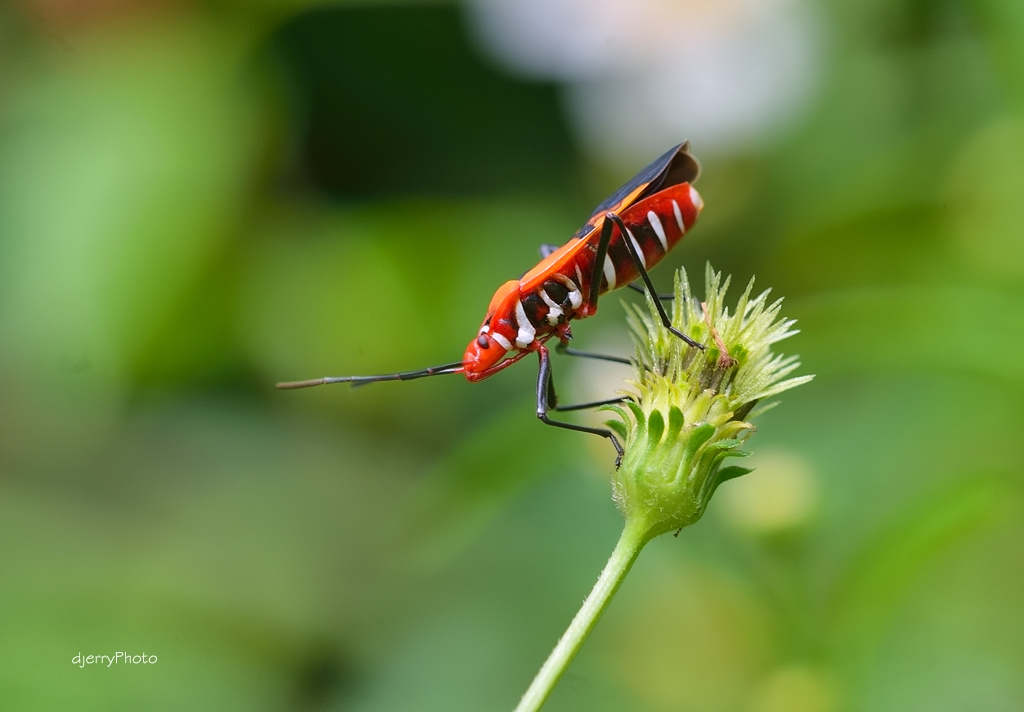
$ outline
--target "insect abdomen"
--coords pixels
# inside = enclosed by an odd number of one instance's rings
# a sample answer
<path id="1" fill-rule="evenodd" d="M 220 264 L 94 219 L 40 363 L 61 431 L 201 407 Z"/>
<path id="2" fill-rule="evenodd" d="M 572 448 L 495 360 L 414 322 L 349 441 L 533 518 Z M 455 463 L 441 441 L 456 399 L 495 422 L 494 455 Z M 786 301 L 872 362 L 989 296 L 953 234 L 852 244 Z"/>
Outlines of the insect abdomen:
<path id="1" fill-rule="evenodd" d="M 624 286 L 639 277 L 639 270 L 623 240 L 629 239 L 646 269 L 652 268 L 677 244 L 696 221 L 702 207 L 700 196 L 689 184 L 683 183 L 665 189 L 629 206 L 618 213 L 627 230 L 627 236 L 621 235 L 615 226 L 600 272 L 599 294 Z M 523 314 L 537 334 L 549 333 L 572 318 L 590 316 L 596 305 L 583 305 L 589 292 L 605 217 L 600 215 L 594 218 L 590 232 L 572 240 L 553 252 L 520 280 L 520 306 Z"/>
<path id="2" fill-rule="evenodd" d="M 689 184 L 682 184 L 662 191 L 631 206 L 620 215 L 628 233 L 625 239 L 629 239 L 643 262 L 645 269 L 651 269 L 678 243 L 695 222 L 703 204 L 699 195 Z M 639 277 L 639 271 L 628 251 L 623 237 L 616 228 L 610 242 L 602 273 L 601 293 L 624 286 Z M 600 228 L 593 232 L 591 238 L 595 246 L 589 253 L 591 262 L 596 255 L 596 249 Z"/>

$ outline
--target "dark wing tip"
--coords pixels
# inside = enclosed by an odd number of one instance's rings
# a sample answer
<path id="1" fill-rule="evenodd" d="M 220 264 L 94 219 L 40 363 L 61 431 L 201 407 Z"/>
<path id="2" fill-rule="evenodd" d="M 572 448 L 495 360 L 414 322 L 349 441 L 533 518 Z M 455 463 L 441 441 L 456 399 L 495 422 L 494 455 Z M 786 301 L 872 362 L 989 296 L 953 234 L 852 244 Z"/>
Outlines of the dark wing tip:
<path id="1" fill-rule="evenodd" d="M 692 184 L 699 178 L 701 171 L 701 166 L 698 160 L 691 152 L 690 140 L 686 140 L 678 147 L 675 155 L 672 159 L 665 184 L 674 185 L 685 182 Z"/>

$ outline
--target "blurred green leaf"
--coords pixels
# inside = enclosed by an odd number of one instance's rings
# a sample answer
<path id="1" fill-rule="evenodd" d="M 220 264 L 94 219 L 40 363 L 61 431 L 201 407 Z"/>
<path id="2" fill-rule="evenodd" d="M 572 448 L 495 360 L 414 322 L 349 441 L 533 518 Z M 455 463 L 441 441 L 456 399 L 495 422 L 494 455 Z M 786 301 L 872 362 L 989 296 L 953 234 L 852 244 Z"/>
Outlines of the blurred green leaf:
<path id="1" fill-rule="evenodd" d="M 1004 477 L 978 476 L 961 481 L 930 498 L 917 502 L 884 528 L 861 550 L 857 559 L 838 581 L 827 609 L 828 624 L 837 659 L 848 667 L 847 671 L 855 681 L 872 667 L 872 662 L 891 634 L 890 627 L 897 610 L 904 606 L 914 607 L 914 602 L 905 600 L 917 578 L 929 568 L 942 564 L 949 549 L 993 523 L 1000 514 L 1007 512 L 1008 495 L 1012 494 L 1014 485 Z"/>
<path id="2" fill-rule="evenodd" d="M 261 119 L 250 92 L 237 77 L 240 47 L 229 37 L 207 35 L 195 26 L 170 24 L 142 29 L 132 36 L 100 36 L 77 46 L 75 62 L 50 71 L 41 68 L 7 100 L 0 139 L 0 234 L 7 236 L 0 245 L 0 328 L 8 349 L 21 355 L 23 366 L 51 369 L 63 358 L 84 359 L 97 371 L 124 379 L 183 295 L 224 247 L 239 216 L 249 186 Z"/>
<path id="3" fill-rule="evenodd" d="M 1024 348 L 1024 302 L 1018 296 L 986 289 L 950 286 L 946 288 L 918 287 L 879 288 L 832 293 L 790 304 L 802 332 L 799 348 L 807 369 L 818 372 L 884 370 L 896 372 L 969 373 L 1002 379 L 1011 384 L 1024 387 L 1024 361 L 1010 356 Z"/>

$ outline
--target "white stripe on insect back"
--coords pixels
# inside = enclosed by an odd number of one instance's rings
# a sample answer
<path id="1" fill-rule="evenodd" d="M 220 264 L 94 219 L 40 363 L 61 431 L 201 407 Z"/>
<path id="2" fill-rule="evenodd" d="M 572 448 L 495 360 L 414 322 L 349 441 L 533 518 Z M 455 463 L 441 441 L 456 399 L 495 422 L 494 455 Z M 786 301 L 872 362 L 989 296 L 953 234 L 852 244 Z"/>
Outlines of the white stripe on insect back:
<path id="1" fill-rule="evenodd" d="M 512 344 L 508 340 L 508 339 L 498 332 L 496 331 L 489 334 L 490 338 L 497 342 L 506 352 L 512 349 Z"/>
<path id="2" fill-rule="evenodd" d="M 646 261 L 644 253 L 631 231 L 627 227 L 626 231 L 628 238 L 634 248 L 641 265 L 646 269 Z"/>
<path id="3" fill-rule="evenodd" d="M 695 209 L 698 214 L 702 211 L 704 206 L 702 198 L 692 185 L 689 188 L 691 202 Z"/>
<path id="4" fill-rule="evenodd" d="M 553 326 L 557 325 L 559 319 L 562 315 L 563 311 L 560 305 L 553 301 L 546 291 L 542 288 L 539 293 L 540 297 L 548 307 L 549 311 L 546 318 L 549 324 Z"/>
<path id="5" fill-rule="evenodd" d="M 607 253 L 604 258 L 604 264 L 603 266 L 604 276 L 607 283 L 607 288 L 609 291 L 614 289 L 616 285 L 616 276 L 615 267 L 613 262 Z"/>
<path id="6" fill-rule="evenodd" d="M 581 271 L 579 264 L 575 264 L 575 271 L 577 279 L 576 283 L 572 283 L 571 280 L 565 280 L 565 284 L 569 287 L 570 291 L 569 297 L 571 305 L 574 309 L 578 308 L 582 303 L 583 299 L 580 290 L 581 286 L 585 283 Z M 571 292 L 575 292 L 578 296 L 579 304 L 576 303 L 574 298 Z"/>
<path id="7" fill-rule="evenodd" d="M 668 241 L 666 233 L 658 215 L 654 211 L 649 211 L 647 217 L 650 224 L 657 236 L 665 252 L 668 252 Z"/>
<path id="8" fill-rule="evenodd" d="M 685 227 L 683 219 L 680 208 L 676 200 L 672 200 L 672 202 L 675 218 L 678 226 L 681 233 L 685 234 Z"/>
<path id="9" fill-rule="evenodd" d="M 577 309 L 583 304 L 583 298 L 578 286 L 571 279 L 560 273 L 556 273 L 551 277 L 563 284 L 568 290 L 568 298 L 572 309 Z M 582 282 L 579 266 L 577 264 L 576 272 L 581 284 Z"/>
<path id="10" fill-rule="evenodd" d="M 536 329 L 530 321 L 527 316 L 521 300 L 517 300 L 515 314 L 516 322 L 519 330 L 515 341 L 515 346 L 520 349 L 525 349 L 534 341 L 536 333 Z"/>

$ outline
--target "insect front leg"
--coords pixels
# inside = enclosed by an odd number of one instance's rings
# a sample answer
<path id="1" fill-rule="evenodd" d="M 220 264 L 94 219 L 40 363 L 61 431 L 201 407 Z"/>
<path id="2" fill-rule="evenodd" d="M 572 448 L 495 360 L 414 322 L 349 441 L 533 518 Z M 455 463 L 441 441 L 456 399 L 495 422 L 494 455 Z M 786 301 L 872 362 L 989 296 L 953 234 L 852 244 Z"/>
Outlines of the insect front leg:
<path id="1" fill-rule="evenodd" d="M 549 379 L 550 386 L 548 393 L 549 398 L 548 405 L 550 410 L 561 412 L 573 411 L 589 409 L 616 403 L 621 403 L 625 398 L 621 397 L 570 405 L 561 405 L 557 403 L 557 398 L 553 386 L 553 379 Z M 586 358 L 628 365 L 632 363 L 630 359 L 622 357 L 581 351 L 568 346 L 566 341 L 560 341 L 555 348 L 557 353 L 575 357 Z"/>
<path id="2" fill-rule="evenodd" d="M 607 429 L 587 426 L 549 419 L 548 413 L 555 408 L 556 398 L 552 375 L 550 356 L 549 350 L 543 344 L 537 348 L 539 359 L 539 367 L 537 385 L 537 417 L 546 424 L 571 430 L 598 435 L 609 439 L 617 453 L 615 464 L 617 470 L 624 454 L 624 450 L 612 431 Z M 563 410 L 572 410 L 578 407 L 568 407 Z"/>

